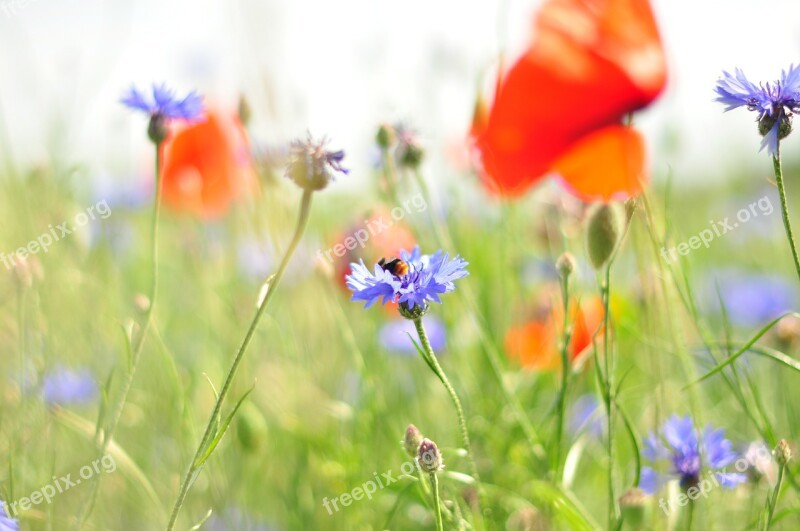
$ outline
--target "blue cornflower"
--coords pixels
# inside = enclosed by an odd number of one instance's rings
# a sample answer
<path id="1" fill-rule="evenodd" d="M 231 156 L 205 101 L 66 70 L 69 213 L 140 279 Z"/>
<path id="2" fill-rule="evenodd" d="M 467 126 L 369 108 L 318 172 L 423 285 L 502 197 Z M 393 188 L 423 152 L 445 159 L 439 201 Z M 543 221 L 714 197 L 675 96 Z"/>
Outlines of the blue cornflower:
<path id="1" fill-rule="evenodd" d="M 129 108 L 142 111 L 152 116 L 158 115 L 168 119 L 177 119 L 189 121 L 201 120 L 204 112 L 202 97 L 193 91 L 183 98 L 177 98 L 172 90 L 162 83 L 161 85 L 153 84 L 152 89 L 152 99 L 133 85 L 120 101 Z"/>
<path id="2" fill-rule="evenodd" d="M 97 393 L 97 386 L 89 370 L 85 369 L 78 371 L 69 370 L 59 366 L 52 372 L 43 377 L 42 393 L 44 401 L 49 405 L 83 404 L 93 400 Z"/>
<path id="3" fill-rule="evenodd" d="M 469 275 L 465 268 L 469 264 L 458 256 L 449 261 L 449 255 L 440 250 L 432 255 L 423 255 L 417 245 L 411 252 L 401 251 L 401 258 L 387 262 L 383 260 L 375 265 L 372 273 L 363 262 L 351 264 L 352 273 L 346 277 L 346 284 L 353 292 L 352 301 L 365 301 L 367 309 L 381 298 L 383 304 L 389 301 L 400 303 L 401 309 L 424 312 L 430 301 L 441 303 L 439 295 L 455 290 L 454 281 Z"/>
<path id="4" fill-rule="evenodd" d="M 718 81 L 715 90 L 718 97 L 714 100 L 726 105 L 726 111 L 744 106 L 749 110 L 758 112 L 759 131 L 763 137 L 761 150 L 767 147 L 770 154 L 774 156 L 778 154 L 779 141 L 787 136 L 792 131 L 791 122 L 792 114 L 800 111 L 800 67 L 791 66 L 781 72 L 781 79 L 773 82 L 756 85 L 747 79 L 742 70 L 737 68 L 734 74 L 723 72 L 723 78 Z"/>
<path id="5" fill-rule="evenodd" d="M 10 517 L 6 509 L 6 503 L 2 500 L 0 500 L 0 531 L 17 531 L 21 528 L 19 528 L 18 519 Z"/>
<path id="6" fill-rule="evenodd" d="M 739 456 L 733 449 L 732 443 L 725 438 L 723 429 L 714 430 L 710 425 L 700 434 L 695 428 L 692 419 L 688 416 L 682 418 L 674 415 L 664 423 L 660 434 L 651 433 L 645 441 L 642 454 L 653 466 L 666 461 L 671 467 L 667 473 L 660 473 L 652 466 L 646 466 L 642 468 L 640 487 L 649 494 L 654 494 L 668 479 L 677 477 L 683 490 L 699 485 L 704 467 L 708 469 L 709 481 L 726 488 L 732 488 L 746 480 L 746 475 L 739 473 L 726 473 L 723 468 L 735 462 Z"/>
<path id="7" fill-rule="evenodd" d="M 150 117 L 148 128 L 148 136 L 153 143 L 159 144 L 166 140 L 169 133 L 168 126 L 168 121 L 178 119 L 188 121 L 197 121 L 202 120 L 204 111 L 202 97 L 193 91 L 183 98 L 177 98 L 172 90 L 167 88 L 165 84 L 158 85 L 154 84 L 152 88 L 152 99 L 135 87 L 131 87 L 120 101 L 129 108 L 147 113 Z"/>

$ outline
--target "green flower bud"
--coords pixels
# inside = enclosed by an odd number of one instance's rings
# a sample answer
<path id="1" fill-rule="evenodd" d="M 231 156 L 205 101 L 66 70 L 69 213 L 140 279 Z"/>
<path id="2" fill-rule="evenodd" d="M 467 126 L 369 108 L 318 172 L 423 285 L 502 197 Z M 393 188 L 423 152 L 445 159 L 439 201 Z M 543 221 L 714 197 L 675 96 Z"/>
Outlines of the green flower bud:
<path id="1" fill-rule="evenodd" d="M 387 124 L 381 124 L 376 135 L 376 142 L 378 146 L 382 149 L 387 149 L 393 145 L 396 140 L 396 134 L 395 130 L 391 125 Z"/>
<path id="2" fill-rule="evenodd" d="M 266 441 L 268 430 L 267 424 L 261 412 L 255 405 L 250 402 L 244 402 L 237 413 L 236 422 L 236 430 L 238 439 L 244 449 L 249 452 L 255 452 L 262 448 Z"/>
<path id="3" fill-rule="evenodd" d="M 595 206 L 589 214 L 587 221 L 587 229 L 586 238 L 588 255 L 592 266 L 596 269 L 601 269 L 608 261 L 612 255 L 622 235 L 624 228 L 623 214 L 618 204 L 601 204 Z"/>
<path id="4" fill-rule="evenodd" d="M 649 507 L 649 498 L 645 492 L 635 487 L 630 489 L 619 498 L 619 502 L 622 516 L 627 528 L 634 529 L 641 529 L 647 517 L 647 510 Z"/>
<path id="5" fill-rule="evenodd" d="M 419 305 L 421 304 L 416 304 L 412 310 L 405 302 L 399 304 L 399 312 L 401 315 L 403 317 L 410 320 L 415 320 L 425 315 L 429 309 L 429 305 L 427 304 Z"/>

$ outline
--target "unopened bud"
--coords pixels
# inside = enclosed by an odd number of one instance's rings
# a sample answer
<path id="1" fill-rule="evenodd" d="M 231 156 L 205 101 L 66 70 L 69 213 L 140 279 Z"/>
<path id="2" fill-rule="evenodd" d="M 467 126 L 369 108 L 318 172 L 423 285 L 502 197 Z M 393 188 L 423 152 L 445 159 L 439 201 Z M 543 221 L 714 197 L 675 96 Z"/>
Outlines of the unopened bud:
<path id="1" fill-rule="evenodd" d="M 591 263 L 595 269 L 600 269 L 606 264 L 612 255 L 620 239 L 624 228 L 622 214 L 619 204 L 602 204 L 594 207 L 588 216 L 586 237 L 588 254 Z"/>
<path id="2" fill-rule="evenodd" d="M 376 142 L 379 147 L 384 150 L 389 148 L 395 143 L 396 139 L 396 135 L 395 130 L 391 125 L 387 124 L 381 124 L 377 132 L 376 137 Z"/>
<path id="3" fill-rule="evenodd" d="M 646 518 L 646 511 L 649 499 L 646 493 L 639 488 L 633 487 L 628 490 L 619 498 L 619 502 L 623 520 L 629 528 L 636 529 L 641 529 Z"/>
<path id="4" fill-rule="evenodd" d="M 260 449 L 266 441 L 268 432 L 268 428 L 265 420 L 260 410 L 253 404 L 249 402 L 244 402 L 237 413 L 237 437 L 243 448 L 247 451 L 254 452 Z"/>
<path id="5" fill-rule="evenodd" d="M 409 424 L 405 432 L 405 436 L 403 442 L 404 448 L 410 457 L 414 457 L 417 456 L 419 447 L 423 440 L 423 436 L 419 429 L 414 424 Z"/>
<path id="6" fill-rule="evenodd" d="M 575 270 L 577 266 L 575 257 L 569 252 L 565 252 L 559 256 L 556 262 L 556 269 L 559 275 L 563 279 L 568 278 Z"/>
<path id="7" fill-rule="evenodd" d="M 785 439 L 781 439 L 778 443 L 774 451 L 775 459 L 779 466 L 785 466 L 793 457 L 793 451 L 791 446 L 789 442 Z"/>
<path id="8" fill-rule="evenodd" d="M 419 446 L 416 459 L 419 466 L 422 471 L 428 473 L 436 473 L 444 467 L 442 457 L 436 444 L 429 439 L 426 438 L 422 440 Z"/>

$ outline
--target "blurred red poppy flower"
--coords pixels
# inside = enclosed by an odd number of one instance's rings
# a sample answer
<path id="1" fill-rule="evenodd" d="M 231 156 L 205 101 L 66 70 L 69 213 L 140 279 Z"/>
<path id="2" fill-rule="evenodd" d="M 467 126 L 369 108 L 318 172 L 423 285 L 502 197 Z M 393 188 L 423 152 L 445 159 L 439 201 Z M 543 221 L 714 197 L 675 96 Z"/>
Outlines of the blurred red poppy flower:
<path id="1" fill-rule="evenodd" d="M 560 304 L 556 304 L 541 317 L 523 324 L 512 326 L 506 333 L 504 342 L 506 354 L 526 368 L 537 370 L 552 370 L 560 368 L 561 360 L 558 348 L 562 337 L 563 309 Z M 569 312 L 573 330 L 568 352 L 572 364 L 578 364 L 586 353 L 591 351 L 593 335 L 603 326 L 603 306 L 598 296 L 579 303 L 571 300 Z M 600 341 L 603 335 L 598 335 Z"/>
<path id="2" fill-rule="evenodd" d="M 666 86 L 666 61 L 649 0 L 547 0 L 535 20 L 534 42 L 529 50 L 498 83 L 494 102 L 489 109 L 477 104 L 471 132 L 481 156 L 487 186 L 500 195 L 521 195 L 550 171 L 559 173 L 573 193 L 586 200 L 609 200 L 629 197 L 639 192 L 646 177 L 643 139 L 638 132 L 621 124 L 626 115 L 651 103 Z"/>
<path id="3" fill-rule="evenodd" d="M 252 190 L 256 183 L 256 176 L 251 160 L 248 140 L 244 129 L 236 116 L 210 110 L 204 122 L 192 124 L 178 130 L 164 144 L 162 175 L 162 196 L 165 205 L 177 211 L 186 212 L 207 219 L 217 218 L 225 214 L 234 200 L 244 193 Z"/>

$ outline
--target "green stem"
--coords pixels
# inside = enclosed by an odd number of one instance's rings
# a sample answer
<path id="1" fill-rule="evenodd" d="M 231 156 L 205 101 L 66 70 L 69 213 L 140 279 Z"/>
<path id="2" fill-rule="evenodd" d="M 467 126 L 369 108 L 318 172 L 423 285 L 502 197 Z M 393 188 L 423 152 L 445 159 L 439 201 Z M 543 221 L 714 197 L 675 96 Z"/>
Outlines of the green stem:
<path id="1" fill-rule="evenodd" d="M 777 482 L 774 490 L 772 496 L 769 508 L 767 520 L 765 524 L 764 531 L 768 531 L 770 527 L 771 523 L 777 503 L 782 483 L 783 475 L 784 475 L 785 465 L 781 465 L 779 468 L 779 472 Z"/>
<path id="2" fill-rule="evenodd" d="M 432 487 L 434 502 L 434 510 L 436 518 L 437 531 L 444 531 L 443 522 L 441 510 L 441 503 L 439 490 L 438 475 L 433 471 L 430 475 L 430 479 Z"/>
<path id="3" fill-rule="evenodd" d="M 618 501 L 615 494 L 614 475 L 614 465 L 615 459 L 613 431 L 614 419 L 613 375 L 614 365 L 611 359 L 611 353 L 609 349 L 609 324 L 610 274 L 611 262 L 609 261 L 605 270 L 603 283 L 601 287 L 602 302 L 604 307 L 603 330 L 603 345 L 605 370 L 604 395 L 607 418 L 607 449 L 609 470 L 608 475 L 609 505 L 608 513 L 609 529 L 613 529 L 620 516 Z"/>
<path id="4" fill-rule="evenodd" d="M 155 195 L 151 223 L 151 284 L 149 294 L 149 304 L 138 336 L 132 350 L 129 369 L 121 390 L 119 400 L 103 433 L 99 446 L 98 458 L 103 458 L 112 440 L 125 406 L 136 373 L 144 342 L 152 322 L 153 311 L 155 306 L 158 284 L 158 239 L 162 193 L 161 180 L 162 152 L 162 144 L 155 144 L 156 151 L 155 164 Z M 93 477 L 91 490 L 88 498 L 76 521 L 75 529 L 81 529 L 93 510 L 99 490 L 102 475 L 98 474 Z"/>
<path id="5" fill-rule="evenodd" d="M 800 280 L 800 259 L 796 247 L 790 220 L 782 171 L 780 155 L 779 150 L 773 157 L 773 166 L 780 199 L 782 215 L 783 221 L 790 247 L 796 271 Z"/>
<path id="6" fill-rule="evenodd" d="M 218 396 L 204 433 L 182 482 L 167 528 L 168 531 L 173 529 L 182 506 L 197 472 L 203 466 L 197 464 L 206 449 L 207 444 L 215 434 L 216 420 L 220 415 L 223 403 L 229 392 L 240 364 L 247 350 L 261 318 L 301 239 L 304 232 L 309 218 L 312 195 L 313 191 L 305 190 L 302 197 L 300 210 L 294 235 L 288 247 L 276 272 L 265 281 L 266 293 L 260 301 L 253 319 L 238 349 L 223 386 Z"/>
<path id="7" fill-rule="evenodd" d="M 569 356 L 568 352 L 571 339 L 571 331 L 569 327 L 569 306 L 568 291 L 569 277 L 565 275 L 561 281 L 561 289 L 563 309 L 564 314 L 563 319 L 562 337 L 560 350 L 562 375 L 561 373 L 561 384 L 557 401 L 557 421 L 555 447 L 554 456 L 555 462 L 553 467 L 555 474 L 555 481 L 560 482 L 561 466 L 561 452 L 563 436 L 567 391 L 569 380 Z"/>
<path id="8" fill-rule="evenodd" d="M 471 448 L 467 425 L 460 399 L 457 394 L 440 365 L 432 348 L 422 323 L 422 318 L 420 317 L 413 320 L 424 352 L 427 358 L 427 361 L 434 370 L 435 374 L 441 380 L 451 399 L 456 409 L 463 447 L 467 452 L 472 474 L 478 483 L 480 480 L 477 468 L 474 461 L 474 455 Z"/>

